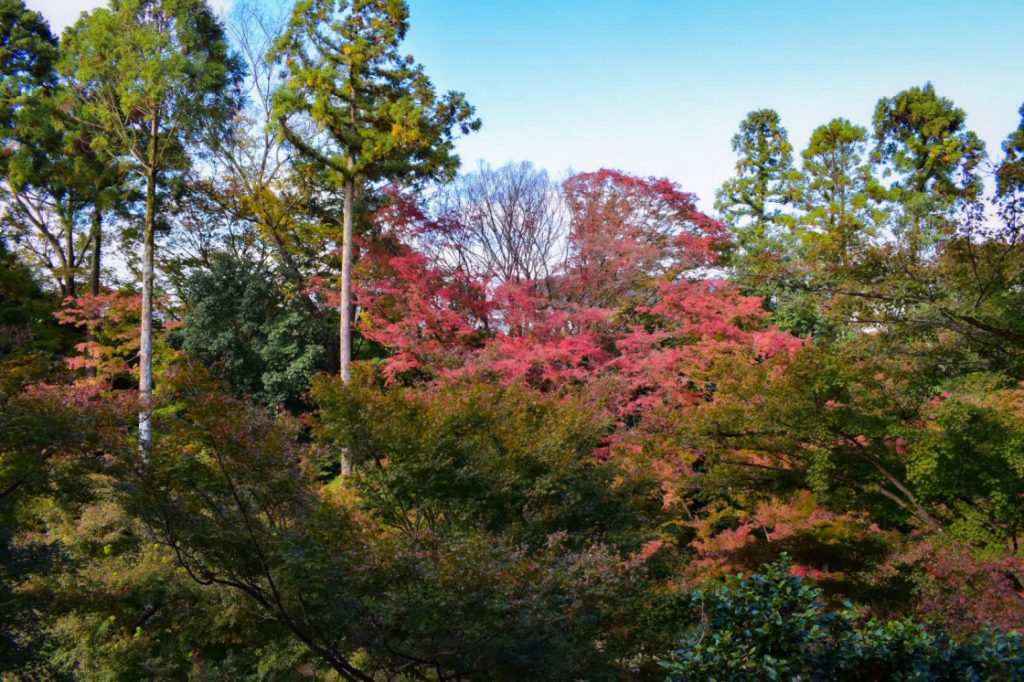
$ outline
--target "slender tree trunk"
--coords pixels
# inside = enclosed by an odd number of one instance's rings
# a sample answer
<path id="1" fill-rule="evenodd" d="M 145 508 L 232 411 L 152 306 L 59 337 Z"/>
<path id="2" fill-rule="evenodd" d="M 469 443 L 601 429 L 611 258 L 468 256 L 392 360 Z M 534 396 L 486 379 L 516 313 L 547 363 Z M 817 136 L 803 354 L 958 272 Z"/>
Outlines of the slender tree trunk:
<path id="1" fill-rule="evenodd" d="M 90 278 L 90 294 L 96 297 L 99 293 L 100 289 L 101 254 L 102 250 L 101 242 L 102 238 L 102 212 L 97 205 L 94 211 L 91 229 L 91 247 Z"/>
<path id="2" fill-rule="evenodd" d="M 350 368 L 352 353 L 351 278 L 352 260 L 353 221 L 355 182 L 354 178 L 350 177 L 345 181 L 344 192 L 342 250 L 342 266 L 340 278 L 340 299 L 339 306 L 340 328 L 340 375 L 343 383 L 348 384 L 351 378 Z M 352 473 L 352 467 L 347 451 L 343 449 L 340 459 L 341 475 L 346 476 Z"/>
<path id="3" fill-rule="evenodd" d="M 89 293 L 94 297 L 99 295 L 100 287 L 102 220 L 101 211 L 97 203 L 94 209 L 91 231 L 91 255 L 90 270 Z M 90 344 L 96 342 L 94 328 L 90 327 L 87 330 L 87 340 Z M 87 377 L 94 378 L 97 374 L 96 366 L 89 366 L 87 370 Z"/>
<path id="4" fill-rule="evenodd" d="M 151 447 L 153 438 L 151 401 L 153 387 L 152 364 L 152 342 L 155 222 L 158 147 L 157 147 L 158 120 L 155 115 L 151 125 L 149 147 L 149 163 L 147 171 L 146 210 L 144 232 L 144 245 L 142 275 L 142 303 L 140 333 L 140 347 L 139 394 L 142 407 L 139 416 L 139 447 L 145 457 Z"/>
<path id="5" fill-rule="evenodd" d="M 65 236 L 65 246 L 66 252 L 64 260 L 64 281 L 65 295 L 69 297 L 77 297 L 74 268 L 75 264 L 74 243 L 74 232 L 72 228 L 73 224 L 71 220 L 66 218 L 62 212 L 61 219 L 64 226 Z"/>
<path id="6" fill-rule="evenodd" d="M 340 374 L 343 382 L 348 383 L 351 377 L 350 369 L 352 345 L 351 292 L 351 285 L 353 222 L 355 180 L 351 178 L 345 181 L 344 192 L 342 258 L 339 311 L 340 321 Z"/>

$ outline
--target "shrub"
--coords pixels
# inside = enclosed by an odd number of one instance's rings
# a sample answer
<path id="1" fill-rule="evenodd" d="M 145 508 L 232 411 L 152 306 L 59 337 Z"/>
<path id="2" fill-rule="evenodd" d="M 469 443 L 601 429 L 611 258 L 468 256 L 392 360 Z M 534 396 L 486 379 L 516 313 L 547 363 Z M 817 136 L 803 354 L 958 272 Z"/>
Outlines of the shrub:
<path id="1" fill-rule="evenodd" d="M 696 680 L 712 681 L 764 679 L 773 680 L 916 680 L 925 681 L 960 680 L 1024 680 L 1024 642 L 1019 634 L 992 630 L 962 641 L 908 619 L 890 621 L 866 620 L 850 607 L 833 613 L 826 609 L 820 592 L 792 573 L 792 562 L 786 555 L 778 562 L 767 565 L 761 573 L 746 577 L 741 574 L 728 578 L 725 583 L 691 593 L 690 605 L 697 622 L 682 640 L 681 647 L 662 663 L 672 681 Z"/>

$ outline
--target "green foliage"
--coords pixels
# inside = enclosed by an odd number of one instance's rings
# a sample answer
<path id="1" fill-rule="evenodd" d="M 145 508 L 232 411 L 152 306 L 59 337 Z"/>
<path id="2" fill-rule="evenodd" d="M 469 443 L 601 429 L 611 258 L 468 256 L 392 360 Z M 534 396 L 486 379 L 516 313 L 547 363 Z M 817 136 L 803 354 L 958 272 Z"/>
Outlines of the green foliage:
<path id="1" fill-rule="evenodd" d="M 896 178 L 893 188 L 900 198 L 910 194 L 930 194 L 941 201 L 949 202 L 961 197 L 970 198 L 977 194 L 981 187 L 976 171 L 978 165 L 985 157 L 985 146 L 976 134 L 966 128 L 966 113 L 950 100 L 938 95 L 930 82 L 923 86 L 910 88 L 878 102 L 874 114 L 874 130 L 877 143 L 874 153 L 877 161 L 886 165 Z"/>
<path id="2" fill-rule="evenodd" d="M 354 478 L 362 499 L 381 519 L 399 526 L 435 521 L 446 527 L 480 527 L 537 547 L 555 532 L 568 532 L 568 542 L 577 547 L 597 539 L 623 544 L 629 550 L 638 550 L 646 531 L 662 512 L 656 480 L 594 456 L 600 437 L 609 427 L 604 411 L 578 398 L 548 398 L 520 386 L 499 387 L 478 383 L 448 387 L 426 396 L 411 390 L 383 390 L 366 371 L 359 381 L 348 386 L 336 381 L 320 380 L 313 390 L 320 406 L 322 435 L 348 453 L 358 471 Z"/>
<path id="3" fill-rule="evenodd" d="M 123 452 L 123 505 L 150 528 L 194 581 L 226 596 L 237 609 L 251 609 L 304 644 L 320 663 L 338 672 L 393 675 L 401 670 L 436 671 L 447 677 L 486 674 L 489 679 L 548 679 L 617 677 L 617 659 L 646 645 L 667 646 L 667 642 L 637 617 L 644 607 L 662 607 L 668 597 L 652 593 L 642 580 L 643 560 L 624 557 L 576 518 L 585 513 L 571 508 L 587 501 L 579 497 L 561 498 L 563 479 L 584 477 L 579 464 L 560 464 L 565 473 L 533 479 L 509 453 L 504 461 L 476 462 L 494 484 L 509 479 L 493 500 L 507 505 L 491 509 L 466 496 L 471 486 L 447 487 L 458 478 L 447 472 L 422 486 L 411 479 L 428 472 L 410 453 L 393 452 L 390 472 L 350 487 L 346 478 L 324 488 L 314 477 L 289 421 L 263 415 L 211 385 L 200 369 L 183 366 L 164 385 L 167 406 L 158 412 L 160 434 L 144 463 L 133 449 Z M 483 443 L 487 438 L 448 422 L 449 442 Z M 373 417 L 394 434 L 405 427 L 401 410 Z M 628 507 L 604 522 L 634 530 Z M 464 401 L 453 411 L 468 426 L 476 409 Z M 565 447 L 555 444 L 549 457 L 566 457 Z M 545 533 L 551 525 L 566 525 L 570 530 Z M 543 462 L 546 449 L 534 458 Z"/>
<path id="4" fill-rule="evenodd" d="M 329 320 L 313 318 L 296 299 L 286 300 L 278 286 L 273 273 L 263 266 L 242 261 L 225 254 L 212 257 L 207 268 L 194 270 L 181 288 L 185 302 L 184 326 L 173 333 L 172 344 L 210 364 L 221 364 L 234 391 L 267 405 L 300 406 L 314 373 L 326 369 L 326 346 L 333 327 L 328 328 Z"/>
<path id="5" fill-rule="evenodd" d="M 393 569 L 400 571 L 402 591 L 392 596 L 381 586 L 380 607 L 398 610 L 403 642 L 424 641 L 425 651 L 452 649 L 460 653 L 451 659 L 466 669 L 492 665 L 494 677 L 557 679 L 581 675 L 589 679 L 615 678 L 622 659 L 661 646 L 676 619 L 669 606 L 679 597 L 638 580 L 645 570 L 670 572 L 680 557 L 651 532 L 672 518 L 662 504 L 658 481 L 648 473 L 594 457 L 594 450 L 607 424 L 602 412 L 578 398 L 545 397 L 523 387 L 468 383 L 428 393 L 384 389 L 377 373 L 363 365 L 350 384 L 324 378 L 316 384 L 321 437 L 351 458 L 355 471 L 340 482 L 355 494 L 354 509 L 379 523 Z M 465 609 L 468 602 L 476 604 L 466 625 L 455 629 L 444 614 Z M 466 648 L 467 627 L 479 643 Z M 559 613 L 572 613 L 566 622 Z"/>
<path id="6" fill-rule="evenodd" d="M 729 578 L 724 586 L 691 592 L 691 607 L 700 620 L 671 661 L 665 664 L 673 680 L 738 680 L 759 677 L 766 679 L 788 679 L 813 674 L 815 661 L 828 643 L 830 622 L 819 599 L 820 593 L 788 573 L 788 560 L 764 567 L 766 571 L 745 579 L 742 574 Z"/>
<path id="7" fill-rule="evenodd" d="M 10 253 L 4 240 L 0 239 L 0 354 L 8 357 L 38 351 L 53 353 L 67 348 L 67 335 L 60 330 L 53 315 L 57 307 L 55 297 L 43 293 L 29 270 L 14 254 Z"/>
<path id="8" fill-rule="evenodd" d="M 466 133 L 480 127 L 462 93 L 450 92 L 439 98 L 421 67 L 398 49 L 408 29 L 408 8 L 404 0 L 302 0 L 295 5 L 289 27 L 278 43 L 277 61 L 283 63 L 288 77 L 276 97 L 275 110 L 283 136 L 324 173 L 323 180 L 336 189 L 353 179 L 394 182 L 452 176 L 459 165 L 453 152 L 455 132 Z M 325 136 L 310 138 L 300 126 L 307 121 Z"/>
<path id="9" fill-rule="evenodd" d="M 20 668 L 30 669 L 46 665 L 45 634 L 55 619 L 49 595 L 33 589 L 33 583 L 49 575 L 55 577 L 62 569 L 63 548 L 46 534 L 49 529 L 41 517 L 56 509 L 73 511 L 96 498 L 91 480 L 101 465 L 95 454 L 119 443 L 118 425 L 125 415 L 122 406 L 99 399 L 97 392 L 43 384 L 42 380 L 52 377 L 52 365 L 30 355 L 0 361 L 0 587 L 0 674 Z"/>
<path id="10" fill-rule="evenodd" d="M 157 203 L 164 204 L 169 184 L 188 169 L 197 150 L 224 134 L 224 125 L 239 104 L 234 86 L 241 66 L 229 52 L 224 30 L 205 0 L 114 0 L 109 7 L 100 8 L 83 16 L 64 33 L 58 66 L 62 81 L 57 106 L 65 119 L 60 123 L 75 165 L 67 173 L 84 185 L 96 212 L 125 207 L 114 203 L 126 199 L 116 193 L 123 181 L 145 186 L 146 221 L 134 221 L 127 232 L 130 237 L 142 236 L 151 245 L 155 229 L 166 230 L 170 221 L 160 216 Z"/>
<path id="11" fill-rule="evenodd" d="M 716 194 L 715 207 L 731 227 L 741 252 L 751 257 L 774 253 L 778 255 L 786 253 L 790 247 L 785 243 L 789 218 L 784 209 L 793 203 L 795 186 L 798 175 L 793 167 L 792 148 L 777 112 L 769 108 L 750 112 L 741 124 L 739 132 L 732 138 L 732 147 L 737 156 L 737 176 L 726 181 Z"/>
<path id="12" fill-rule="evenodd" d="M 671 659 L 664 662 L 670 680 L 859 680 L 1020 680 L 1024 662 L 1024 642 L 1018 634 L 988 633 L 959 641 L 943 633 L 930 630 L 907 619 L 885 622 L 863 619 L 850 607 L 838 612 L 827 611 L 821 598 L 821 591 L 806 584 L 803 579 L 790 575 L 790 561 L 785 556 L 782 561 L 765 566 L 764 571 L 749 577 L 731 576 L 723 585 L 706 587 L 691 594 L 691 609 L 698 620 Z"/>
<path id="13" fill-rule="evenodd" d="M 866 158 L 867 146 L 867 130 L 842 118 L 837 118 L 815 129 L 802 155 L 804 162 L 799 204 L 807 211 L 804 220 L 811 232 L 805 236 L 812 253 L 822 265 L 833 264 L 848 265 L 865 246 L 872 235 L 876 219 L 871 204 L 880 189 L 873 178 Z"/>
<path id="14" fill-rule="evenodd" d="M 77 118 L 92 131 L 90 146 L 111 163 L 139 164 L 145 169 L 171 170 L 185 165 L 186 146 L 213 132 L 234 106 L 227 90 L 238 65 L 230 55 L 222 28 L 205 0 L 115 0 L 109 8 L 100 8 L 82 18 L 64 35 L 60 68 L 73 92 Z"/>
<path id="15" fill-rule="evenodd" d="M 0 4 L 0 71 L 0 128 L 6 135 L 17 125 L 16 121 L 20 109 L 43 91 L 55 85 L 55 67 L 57 59 L 57 41 L 42 15 L 26 8 L 23 0 L 3 0 Z"/>
<path id="16" fill-rule="evenodd" d="M 889 191 L 898 208 L 890 219 L 892 231 L 898 236 L 911 259 L 916 260 L 928 253 L 955 229 L 950 219 L 951 211 L 961 202 L 975 201 L 983 188 L 978 166 L 985 158 L 985 145 L 966 125 L 966 113 L 950 100 L 937 95 L 929 82 L 926 86 L 910 88 L 878 102 L 874 116 L 875 147 L 872 158 L 881 165 L 885 175 L 895 176 Z"/>
<path id="17" fill-rule="evenodd" d="M 725 181 L 716 194 L 715 207 L 728 225 L 735 241 L 736 251 L 731 257 L 736 279 L 749 294 L 761 296 L 780 328 L 804 336 L 815 334 L 824 326 L 813 299 L 797 291 L 784 275 L 786 266 L 800 254 L 803 245 L 793 209 L 799 200 L 802 177 L 793 164 L 793 149 L 777 112 L 769 108 L 750 112 L 731 141 L 737 157 L 736 176 Z"/>
<path id="18" fill-rule="evenodd" d="M 1019 111 L 1022 118 L 1021 123 L 1016 130 L 1010 134 L 1002 146 L 1005 156 L 997 171 L 997 187 L 999 194 L 1005 196 L 1024 191 L 1024 104 Z"/>
<path id="19" fill-rule="evenodd" d="M 1019 525 L 1024 515 L 1024 393 L 997 375 L 973 375 L 949 384 L 944 399 L 937 400 L 928 415 L 930 428 L 924 430 L 910 454 L 907 477 L 925 499 L 942 501 L 948 508 L 956 510 L 953 532 L 977 545 L 1001 549 L 1018 544 Z"/>
<path id="20" fill-rule="evenodd" d="M 956 379 L 944 378 L 942 370 L 924 361 L 910 363 L 902 346 L 892 347 L 880 338 L 866 338 L 857 343 L 825 344 L 803 350 L 781 376 L 731 369 L 732 378 L 719 383 L 714 402 L 685 425 L 692 437 L 706 443 L 707 462 L 702 488 L 708 497 L 748 505 L 775 495 L 787 498 L 800 488 L 812 488 L 829 509 L 864 511 L 885 527 L 914 525 L 932 532 L 942 531 L 995 553 L 1017 550 L 1020 536 L 1021 461 L 1021 392 L 1014 382 L 999 374 L 968 374 Z"/>
<path id="21" fill-rule="evenodd" d="M 67 512 L 41 507 L 41 520 L 46 522 L 47 538 L 61 554 L 60 565 L 22 587 L 28 598 L 46 604 L 52 619 L 46 624 L 48 661 L 54 672 L 75 679 L 133 680 L 146 679 L 286 679 L 296 667 L 308 664 L 309 655 L 283 637 L 281 631 L 256 618 L 222 590 L 203 589 L 180 570 L 171 549 L 152 542 L 145 528 L 110 498 L 117 497 L 99 487 L 101 499 Z"/>
<path id="22" fill-rule="evenodd" d="M 76 295 L 75 275 L 84 258 L 87 237 L 81 233 L 79 215 L 96 189 L 81 160 L 88 154 L 70 144 L 64 131 L 69 121 L 59 105 L 60 87 L 55 69 L 58 54 L 57 43 L 45 22 L 37 13 L 26 10 L 22 2 L 4 2 L 0 10 L 0 32 L 4 47 L 0 54 L 0 88 L 4 103 L 0 112 L 0 136 L 4 149 L 0 159 L 0 176 L 3 180 L 2 194 L 5 201 L 3 221 L 14 237 L 25 245 L 24 252 L 31 265 L 46 271 L 58 282 L 63 296 Z"/>

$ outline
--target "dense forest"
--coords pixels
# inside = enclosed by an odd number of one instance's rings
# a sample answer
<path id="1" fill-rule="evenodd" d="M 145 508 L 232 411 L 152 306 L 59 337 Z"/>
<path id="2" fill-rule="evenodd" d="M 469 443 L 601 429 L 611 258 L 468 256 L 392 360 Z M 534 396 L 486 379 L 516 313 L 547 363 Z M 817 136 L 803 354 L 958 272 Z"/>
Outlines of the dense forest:
<path id="1" fill-rule="evenodd" d="M 1024 680 L 1024 126 L 991 150 L 967 126 L 965 112 L 926 82 L 880 98 L 869 129 L 839 116 L 794 142 L 772 108 L 750 112 L 731 142 L 737 166 L 706 213 L 672 180 L 601 168 L 556 179 L 528 162 L 461 169 L 455 143 L 481 127 L 468 93 L 440 93 L 403 44 L 410 20 L 404 0 L 300 0 L 285 12 L 242 2 L 223 20 L 201 0 L 111 0 L 58 35 L 20 0 L 0 0 L 0 678 L 14 680 Z"/>

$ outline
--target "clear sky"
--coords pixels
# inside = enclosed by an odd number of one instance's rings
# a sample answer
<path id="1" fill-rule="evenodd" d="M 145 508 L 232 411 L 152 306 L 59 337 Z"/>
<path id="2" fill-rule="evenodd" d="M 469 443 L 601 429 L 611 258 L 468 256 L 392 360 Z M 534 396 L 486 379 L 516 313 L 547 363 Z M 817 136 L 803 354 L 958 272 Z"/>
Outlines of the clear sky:
<path id="1" fill-rule="evenodd" d="M 668 176 L 699 195 L 702 207 L 710 210 L 714 189 L 734 171 L 729 141 L 742 117 L 753 108 L 770 107 L 778 110 L 798 152 L 814 127 L 838 115 L 868 126 L 876 99 L 928 81 L 968 112 L 968 123 L 986 141 L 992 154 L 1020 119 L 1017 112 L 1024 99 L 1024 0 L 626 0 L 410 0 L 412 16 L 407 51 L 417 56 L 439 88 L 464 90 L 483 120 L 484 128 L 458 145 L 466 166 L 482 159 L 496 165 L 511 160 L 529 160 L 559 176 L 566 171 L 612 167 L 644 175 Z M 59 31 L 82 10 L 101 4 L 103 0 L 28 0 L 28 5 L 42 11 Z"/>

